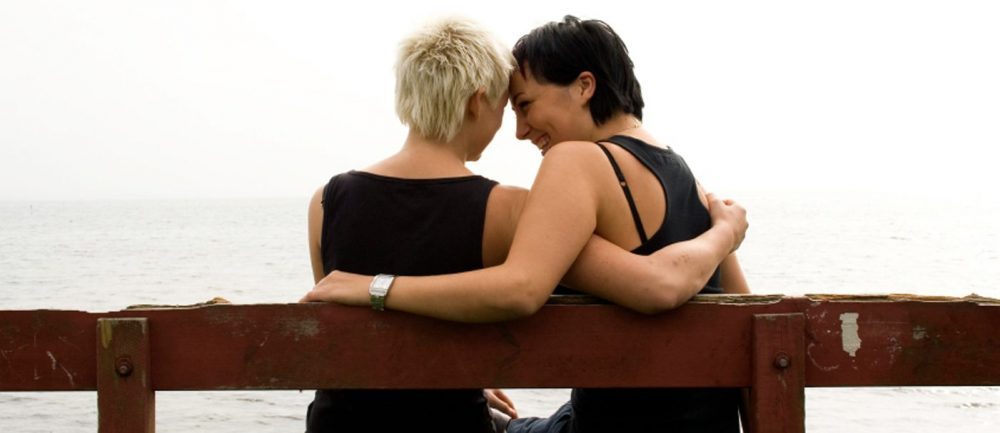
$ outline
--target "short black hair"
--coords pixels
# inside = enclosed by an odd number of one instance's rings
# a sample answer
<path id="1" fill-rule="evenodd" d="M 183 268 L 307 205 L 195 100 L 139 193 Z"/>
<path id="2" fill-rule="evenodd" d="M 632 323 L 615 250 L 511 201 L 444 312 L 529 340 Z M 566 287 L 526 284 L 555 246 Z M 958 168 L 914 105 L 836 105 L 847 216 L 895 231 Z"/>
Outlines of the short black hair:
<path id="1" fill-rule="evenodd" d="M 634 66 L 624 42 L 608 24 L 599 20 L 582 20 L 568 14 L 561 22 L 551 22 L 533 30 L 519 39 L 512 50 L 522 75 L 527 67 L 538 82 L 565 85 L 571 84 L 583 71 L 590 71 L 596 77 L 596 88 L 589 105 L 592 118 L 597 125 L 601 125 L 619 111 L 634 115 L 641 120 L 644 105 L 639 84 L 634 73 Z"/>

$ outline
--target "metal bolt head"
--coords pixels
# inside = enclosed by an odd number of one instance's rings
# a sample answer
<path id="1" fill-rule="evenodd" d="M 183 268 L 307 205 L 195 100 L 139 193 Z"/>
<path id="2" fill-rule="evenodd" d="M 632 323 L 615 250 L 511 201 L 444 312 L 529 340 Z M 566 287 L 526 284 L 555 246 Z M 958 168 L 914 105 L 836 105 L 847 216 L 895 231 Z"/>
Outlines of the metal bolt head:
<path id="1" fill-rule="evenodd" d="M 779 353 L 774 360 L 774 366 L 778 369 L 784 369 L 788 368 L 791 364 L 791 360 L 789 356 L 783 353 Z"/>
<path id="2" fill-rule="evenodd" d="M 115 369 L 117 374 L 121 377 L 126 377 L 130 375 L 133 371 L 133 365 L 130 358 L 126 357 L 121 357 L 116 360 L 116 365 Z"/>

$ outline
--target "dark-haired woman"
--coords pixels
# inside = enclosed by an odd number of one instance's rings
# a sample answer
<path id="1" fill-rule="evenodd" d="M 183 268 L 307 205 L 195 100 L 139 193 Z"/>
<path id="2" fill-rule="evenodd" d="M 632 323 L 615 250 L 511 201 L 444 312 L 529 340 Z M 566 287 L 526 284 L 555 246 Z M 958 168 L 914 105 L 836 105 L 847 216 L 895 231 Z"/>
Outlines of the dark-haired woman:
<path id="1" fill-rule="evenodd" d="M 739 229 L 730 233 L 713 226 L 705 197 L 683 160 L 669 148 L 663 147 L 641 127 L 643 99 L 624 43 L 606 23 L 566 17 L 565 21 L 549 23 L 521 38 L 513 50 L 519 69 L 512 77 L 510 93 L 518 123 L 517 138 L 532 141 L 545 155 L 518 224 L 509 255 L 503 265 L 457 274 L 417 277 L 366 276 L 335 271 L 326 277 L 304 299 L 355 305 L 370 305 L 373 289 L 387 308 L 460 321 L 494 321 L 526 316 L 538 310 L 570 268 L 593 234 L 640 254 L 648 254 L 672 244 L 694 238 L 710 229 L 720 236 L 743 237 Z M 734 390 L 574 390 L 573 399 L 552 418 L 514 421 L 510 431 L 616 432 L 621 431 L 738 431 L 738 392 Z M 658 312 L 680 305 L 696 293 L 747 292 L 747 286 L 734 255 L 719 254 L 720 267 L 699 276 L 698 284 L 646 285 L 602 285 L 600 271 L 574 268 L 564 283 L 641 312 Z M 711 213 L 733 210 L 722 206 L 712 206 Z"/>

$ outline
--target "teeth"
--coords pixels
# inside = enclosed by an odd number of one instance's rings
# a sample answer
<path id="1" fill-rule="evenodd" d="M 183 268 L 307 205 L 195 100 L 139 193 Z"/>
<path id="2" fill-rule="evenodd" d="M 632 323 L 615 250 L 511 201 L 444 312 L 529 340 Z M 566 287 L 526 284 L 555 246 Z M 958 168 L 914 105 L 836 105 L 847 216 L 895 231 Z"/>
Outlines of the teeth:
<path id="1" fill-rule="evenodd" d="M 549 141 L 550 141 L 548 136 L 543 136 L 539 141 L 539 147 L 543 156 L 544 156 L 547 151 L 549 147 Z"/>

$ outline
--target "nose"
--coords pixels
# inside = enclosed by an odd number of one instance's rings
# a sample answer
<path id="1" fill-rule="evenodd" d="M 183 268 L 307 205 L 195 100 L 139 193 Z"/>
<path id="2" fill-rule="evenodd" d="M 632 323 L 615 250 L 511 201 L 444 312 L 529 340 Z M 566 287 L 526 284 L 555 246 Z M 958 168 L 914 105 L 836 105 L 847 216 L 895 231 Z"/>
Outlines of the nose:
<path id="1" fill-rule="evenodd" d="M 527 124 L 522 114 L 516 112 L 516 131 L 515 129 L 516 138 L 520 140 L 526 140 L 530 138 L 528 136 L 531 130 L 531 128 Z"/>

